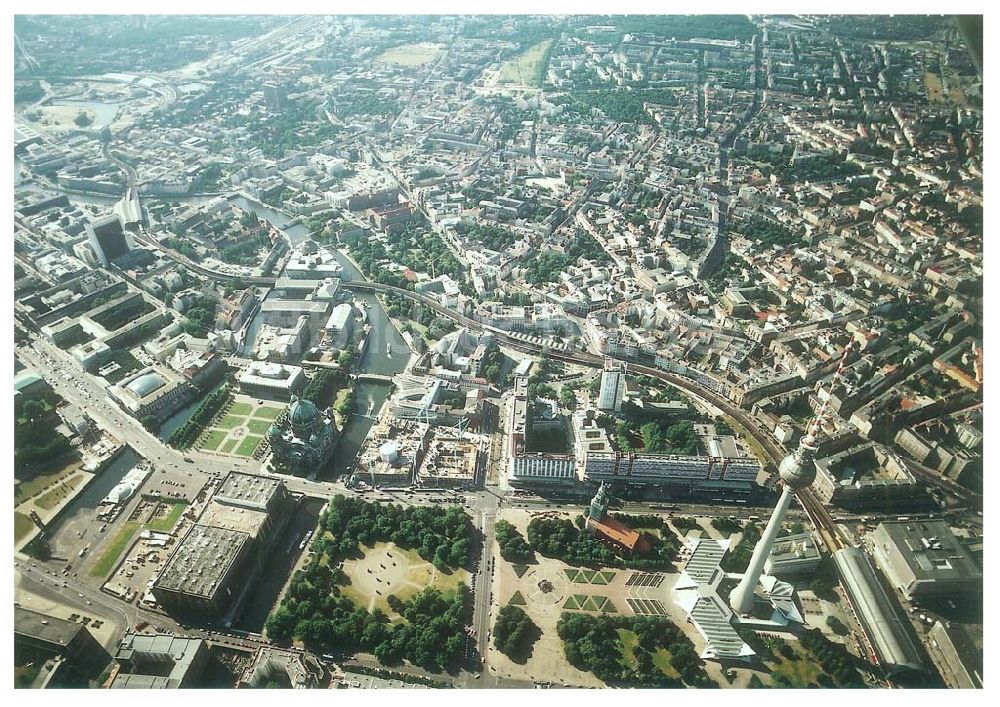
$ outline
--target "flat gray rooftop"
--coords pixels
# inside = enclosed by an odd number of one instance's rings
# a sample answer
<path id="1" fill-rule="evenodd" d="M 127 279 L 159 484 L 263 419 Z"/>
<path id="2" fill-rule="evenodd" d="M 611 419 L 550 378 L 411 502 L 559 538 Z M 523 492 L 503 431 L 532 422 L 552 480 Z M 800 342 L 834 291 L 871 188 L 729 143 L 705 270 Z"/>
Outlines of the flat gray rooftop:
<path id="1" fill-rule="evenodd" d="M 250 541 L 251 536 L 245 532 L 199 524 L 195 524 L 178 545 L 173 555 L 153 587 L 209 598 L 213 596 L 230 570 L 234 561 L 244 544 Z"/>
<path id="2" fill-rule="evenodd" d="M 19 607 L 15 607 L 14 626 L 15 634 L 61 646 L 68 646 L 79 631 L 85 627 L 81 624 L 57 618 Z"/>
<path id="3" fill-rule="evenodd" d="M 116 661 L 130 664 L 131 673 L 125 671 L 125 665 L 110 686 L 114 689 L 160 689 L 180 687 L 197 657 L 208 651 L 207 647 L 202 638 L 189 638 L 155 634 L 144 634 L 126 633 L 122 638 L 115 656 Z"/>
<path id="4" fill-rule="evenodd" d="M 220 503 L 228 503 L 248 507 L 255 507 L 261 510 L 265 509 L 282 484 L 280 479 L 261 476 L 238 472 L 230 472 L 215 493 L 213 500 Z"/>
<path id="5" fill-rule="evenodd" d="M 902 558 L 907 564 L 917 580 L 949 580 L 978 579 L 982 577 L 982 572 L 966 549 L 954 535 L 946 522 L 937 520 L 925 521 L 894 521 L 881 523 L 880 527 L 896 546 Z"/>

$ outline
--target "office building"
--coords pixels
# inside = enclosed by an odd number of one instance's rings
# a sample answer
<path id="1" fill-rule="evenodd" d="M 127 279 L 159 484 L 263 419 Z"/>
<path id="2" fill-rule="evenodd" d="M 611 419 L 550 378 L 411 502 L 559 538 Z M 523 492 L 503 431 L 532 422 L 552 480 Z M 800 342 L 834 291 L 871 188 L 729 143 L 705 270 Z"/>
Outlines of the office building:
<path id="1" fill-rule="evenodd" d="M 569 455 L 538 454 L 523 454 L 510 458 L 510 469 L 509 480 L 512 485 L 517 485 L 535 483 L 554 483 L 575 484 L 577 481 L 575 457 Z"/>
<path id="2" fill-rule="evenodd" d="M 293 395 L 299 394 L 308 384 L 302 367 L 269 362 L 255 361 L 240 373 L 237 379 L 243 393 L 254 397 L 265 398 L 273 400 L 290 401 Z"/>
<path id="3" fill-rule="evenodd" d="M 871 537 L 874 558 L 892 584 L 909 599 L 932 596 L 959 596 L 982 591 L 982 572 L 966 549 L 954 535 L 946 522 L 938 520 L 880 522 Z"/>
<path id="4" fill-rule="evenodd" d="M 168 612 L 191 613 L 220 619 L 238 610 L 249 589 L 253 587 L 253 579 L 266 563 L 273 545 L 294 510 L 296 497 L 289 495 L 280 479 L 232 471 L 222 483 L 195 523 L 181 540 L 152 586 L 152 594 Z"/>
<path id="5" fill-rule="evenodd" d="M 107 267 L 113 261 L 129 252 L 135 245 L 130 234 L 126 233 L 118 216 L 113 215 L 85 223 L 84 226 L 91 246 L 98 261 L 102 266 Z"/>
<path id="6" fill-rule="evenodd" d="M 259 688 L 276 685 L 286 686 L 293 689 L 309 689 L 319 687 L 326 673 L 322 663 L 313 653 L 267 646 L 262 646 L 257 651 L 251 664 L 243 673 L 237 687 L 242 688 Z"/>
<path id="7" fill-rule="evenodd" d="M 779 537 L 772 547 L 771 552 L 764 565 L 765 574 L 773 576 L 794 577 L 807 576 L 816 570 L 822 558 L 820 551 L 809 532 Z"/>
<path id="8" fill-rule="evenodd" d="M 202 675 L 209 660 L 209 647 L 202 638 L 189 638 L 171 635 L 143 634 L 128 632 L 122 638 L 115 656 L 116 665 L 113 669 L 110 688 L 115 689 L 173 689 L 190 687 Z"/>
<path id="9" fill-rule="evenodd" d="M 609 412 L 620 412 L 624 400 L 626 381 L 625 363 L 606 358 L 604 369 L 602 373 L 598 404 L 598 410 Z"/>
<path id="10" fill-rule="evenodd" d="M 99 669 L 107 665 L 110 656 L 83 624 L 69 621 L 30 610 L 19 606 L 14 606 L 14 635 L 15 657 L 42 656 L 58 655 L 67 661 L 86 669 Z"/>
<path id="11" fill-rule="evenodd" d="M 279 110 L 283 108 L 287 105 L 287 91 L 284 85 L 271 82 L 262 85 L 265 102 L 268 107 L 273 110 Z"/>

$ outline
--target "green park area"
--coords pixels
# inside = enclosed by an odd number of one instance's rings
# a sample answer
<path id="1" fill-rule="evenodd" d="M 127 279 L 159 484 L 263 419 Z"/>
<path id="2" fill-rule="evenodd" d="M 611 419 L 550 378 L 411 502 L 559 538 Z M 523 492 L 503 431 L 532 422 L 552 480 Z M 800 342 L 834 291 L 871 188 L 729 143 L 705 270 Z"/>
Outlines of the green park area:
<path id="1" fill-rule="evenodd" d="M 619 644 L 622 665 L 631 669 L 637 668 L 639 659 L 636 652 L 639 647 L 639 636 L 633 631 L 620 627 L 617 631 L 619 638 Z M 672 679 L 679 679 L 680 675 L 671 663 L 671 654 L 666 648 L 659 648 L 654 652 L 649 652 L 648 656 L 653 666 L 665 676 Z M 640 648 L 639 657 L 643 652 Z"/>
<path id="2" fill-rule="evenodd" d="M 15 484 L 15 507 L 45 490 L 61 482 L 77 471 L 80 466 L 79 462 L 75 461 L 69 464 L 60 464 L 58 469 L 37 474 L 28 479 Z"/>
<path id="3" fill-rule="evenodd" d="M 284 410 L 286 406 L 267 402 L 262 403 L 242 401 L 236 401 L 231 404 L 225 414 L 202 433 L 196 445 L 200 450 L 251 458 L 262 442 L 265 434 L 272 423 Z"/>
<path id="4" fill-rule="evenodd" d="M 187 506 L 187 502 L 182 501 L 172 504 L 167 512 L 159 517 L 150 520 L 146 525 L 148 529 L 158 532 L 171 532 Z"/>
<path id="5" fill-rule="evenodd" d="M 431 507 L 368 503 L 360 499 L 336 495 L 321 519 L 306 562 L 292 577 L 278 607 L 266 622 L 267 637 L 279 643 L 295 642 L 317 652 L 362 651 L 373 654 L 384 665 L 395 665 L 405 660 L 432 671 L 457 669 L 463 658 L 467 641 L 463 628 L 470 618 L 471 596 L 466 586 L 472 528 L 469 517 L 461 507 Z"/>
<path id="6" fill-rule="evenodd" d="M 36 526 L 29 516 L 15 511 L 14 516 L 15 542 L 18 542 L 29 534 Z"/>
<path id="7" fill-rule="evenodd" d="M 392 48 L 382 53 L 375 59 L 375 63 L 384 63 L 410 67 L 423 65 L 435 58 L 441 51 L 437 45 L 429 43 L 418 43 L 416 44 L 406 44 Z"/>
<path id="8" fill-rule="evenodd" d="M 253 413 L 253 417 L 264 420 L 273 420 L 277 418 L 282 411 L 282 407 L 266 406 L 264 407 L 258 407 Z"/>
<path id="9" fill-rule="evenodd" d="M 740 631 L 741 635 L 764 662 L 768 669 L 766 682 L 754 675 L 750 687 L 771 686 L 794 688 L 825 687 L 864 687 L 862 670 L 868 670 L 872 667 L 849 653 L 843 644 L 833 642 L 817 629 L 809 629 L 801 633 L 797 640 L 787 640 L 781 637 L 757 634 L 751 631 Z"/>
<path id="10" fill-rule="evenodd" d="M 545 40 L 532 46 L 516 57 L 505 62 L 500 68 L 500 80 L 505 83 L 540 86 L 544 79 L 544 74 L 547 69 L 549 52 L 555 40 Z"/>
<path id="11" fill-rule="evenodd" d="M 209 430 L 203 438 L 200 447 L 205 450 L 214 451 L 226 440 L 227 435 L 225 431 L 219 430 Z"/>
<path id="12" fill-rule="evenodd" d="M 35 505 L 44 510 L 52 510 L 63 501 L 73 495 L 77 487 L 85 481 L 84 476 L 78 474 L 65 479 L 42 495 L 35 499 Z"/>
<path id="13" fill-rule="evenodd" d="M 236 447 L 235 454 L 239 456 L 248 457 L 252 456 L 263 439 L 262 436 L 248 436 Z"/>
<path id="14" fill-rule="evenodd" d="M 235 416 L 244 417 L 250 415 L 253 411 L 253 405 L 249 403 L 235 402 L 229 408 L 227 417 L 230 416 Z"/>
<path id="15" fill-rule="evenodd" d="M 611 687 L 693 687 L 714 686 L 714 682 L 705 673 L 703 661 L 699 658 L 690 639 L 666 617 L 631 617 L 604 614 L 564 613 L 557 625 L 557 632 L 562 641 L 567 660 L 575 667 L 592 673 Z"/>
<path id="16" fill-rule="evenodd" d="M 803 650 L 799 647 L 793 647 L 790 658 L 783 655 L 776 656 L 776 661 L 771 664 L 773 678 L 776 683 L 794 688 L 805 688 L 815 685 L 818 677 L 823 673 L 823 669 L 808 652 Z"/>

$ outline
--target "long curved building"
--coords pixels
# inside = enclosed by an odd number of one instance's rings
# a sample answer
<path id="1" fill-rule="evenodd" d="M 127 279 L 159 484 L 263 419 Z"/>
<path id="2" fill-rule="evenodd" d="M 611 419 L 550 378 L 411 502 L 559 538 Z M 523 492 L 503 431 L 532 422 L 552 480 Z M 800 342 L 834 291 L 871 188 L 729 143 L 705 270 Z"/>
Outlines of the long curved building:
<path id="1" fill-rule="evenodd" d="M 852 607 L 868 638 L 875 653 L 875 657 L 886 674 L 890 675 L 902 672 L 924 670 L 921 653 L 911 638 L 909 628 L 896 610 L 865 553 L 860 548 L 848 547 L 835 552 L 832 556 L 842 583 L 846 590 Z"/>

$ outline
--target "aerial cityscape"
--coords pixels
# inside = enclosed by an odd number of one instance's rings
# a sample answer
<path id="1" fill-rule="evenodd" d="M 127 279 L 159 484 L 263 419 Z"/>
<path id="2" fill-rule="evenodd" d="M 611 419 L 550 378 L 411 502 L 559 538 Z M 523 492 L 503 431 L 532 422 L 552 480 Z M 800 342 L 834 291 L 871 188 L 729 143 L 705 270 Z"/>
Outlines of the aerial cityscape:
<path id="1" fill-rule="evenodd" d="M 14 688 L 562 689 L 567 688 L 983 688 L 983 100 L 981 16 L 909 15 L 246 15 L 14 15 Z"/>

